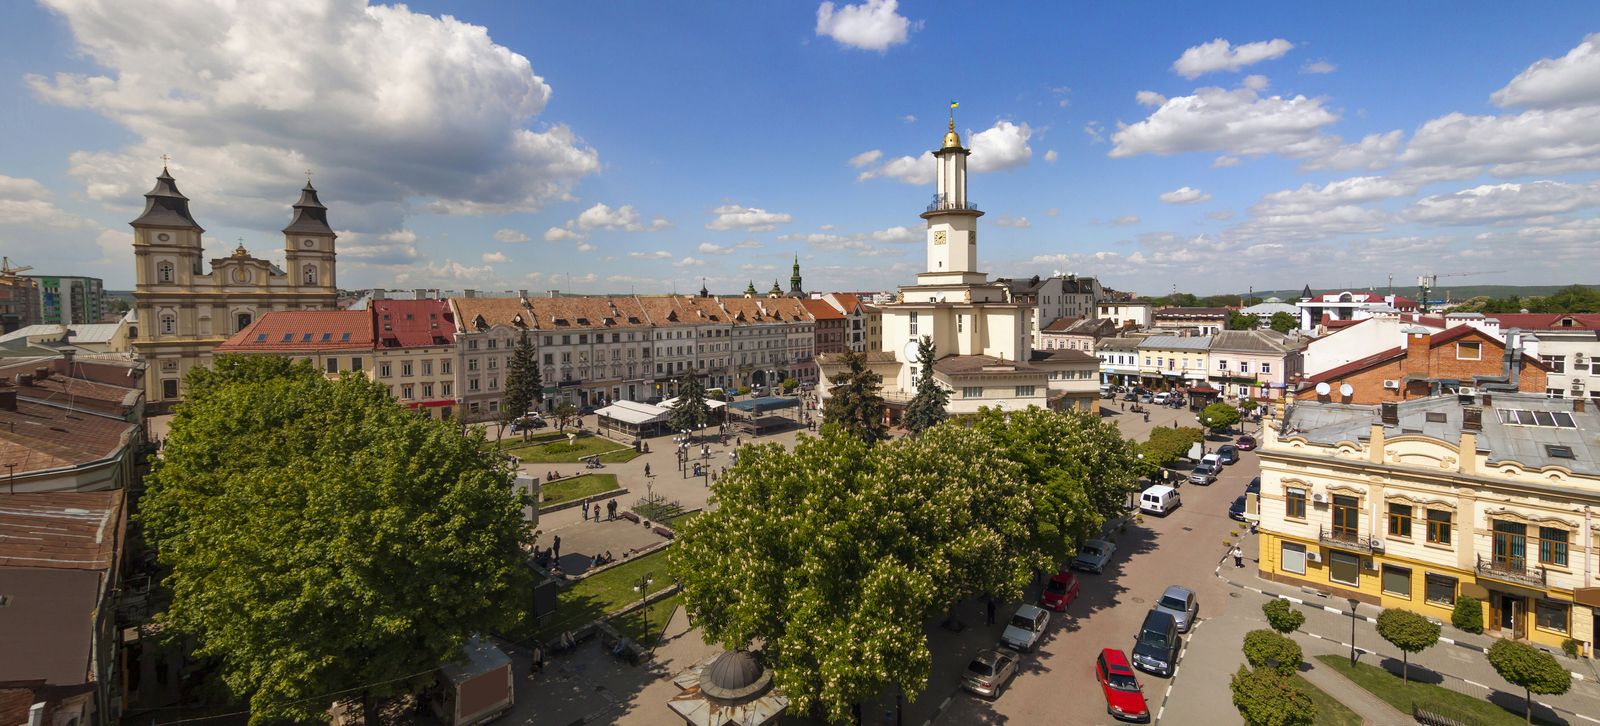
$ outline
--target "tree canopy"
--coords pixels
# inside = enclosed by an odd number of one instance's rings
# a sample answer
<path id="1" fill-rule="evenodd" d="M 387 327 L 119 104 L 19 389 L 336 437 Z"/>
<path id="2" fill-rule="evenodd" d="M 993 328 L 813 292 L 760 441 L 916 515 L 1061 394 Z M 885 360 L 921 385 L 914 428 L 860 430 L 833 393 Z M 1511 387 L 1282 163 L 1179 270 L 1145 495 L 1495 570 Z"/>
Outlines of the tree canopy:
<path id="1" fill-rule="evenodd" d="M 1296 673 L 1303 660 L 1303 651 L 1296 642 L 1284 635 L 1269 629 L 1258 629 L 1250 631 L 1245 635 L 1242 648 L 1248 662 L 1253 669 L 1272 668 L 1287 676 Z"/>
<path id="2" fill-rule="evenodd" d="M 1499 313 L 1516 313 L 1526 310 L 1531 313 L 1591 313 L 1600 312 L 1600 288 L 1574 284 L 1563 288 L 1545 297 L 1533 296 L 1523 297 L 1515 295 L 1498 298 L 1483 296 L 1473 298 L 1456 307 L 1455 311 L 1466 312 Z"/>
<path id="3" fill-rule="evenodd" d="M 1269 318 L 1268 325 L 1271 329 L 1280 333 L 1289 333 L 1299 327 L 1299 319 L 1294 315 L 1287 312 L 1276 312 Z"/>
<path id="4" fill-rule="evenodd" d="M 507 364 L 501 414 L 502 426 L 524 416 L 538 402 L 543 400 L 543 383 L 535 351 L 528 331 L 522 331 Z M 526 428 L 523 433 L 526 440 L 527 434 Z"/>
<path id="5" fill-rule="evenodd" d="M 847 349 L 839 356 L 846 369 L 830 377 L 830 395 L 824 407 L 824 422 L 837 424 L 846 431 L 866 442 L 873 443 L 889 437 L 884 419 L 885 404 L 881 392 L 882 376 L 867 368 L 865 354 Z"/>
<path id="6" fill-rule="evenodd" d="M 904 427 L 914 434 L 918 434 L 942 422 L 948 417 L 947 408 L 950 393 L 934 379 L 932 363 L 936 358 L 936 348 L 930 337 L 923 336 L 918 343 L 918 359 L 921 370 L 915 395 L 907 405 L 903 420 Z"/>
<path id="7" fill-rule="evenodd" d="M 1266 617 L 1271 628 L 1280 633 L 1286 634 L 1296 631 L 1305 621 L 1305 616 L 1288 601 L 1281 598 L 1274 598 L 1262 606 L 1263 613 Z"/>
<path id="8" fill-rule="evenodd" d="M 361 696 L 371 712 L 376 699 L 409 690 L 443 661 L 458 657 L 464 638 L 515 624 L 529 581 L 522 546 L 528 537 L 509 470 L 486 453 L 482 434 L 418 416 L 395 403 L 384 386 L 354 375 L 331 381 L 308 365 L 274 358 L 220 356 L 213 367 L 190 372 L 187 400 L 177 408 L 163 456 L 154 461 L 139 518 L 162 563 L 172 568 L 164 583 L 172 592 L 171 604 L 157 617 L 174 635 L 195 640 L 198 656 L 216 658 L 229 689 L 250 702 L 254 720 L 315 719 L 329 705 L 319 695 L 346 691 Z"/>
<path id="9" fill-rule="evenodd" d="M 1228 314 L 1228 321 L 1227 328 L 1230 330 L 1252 330 L 1260 326 L 1261 321 L 1258 316 L 1250 314 L 1242 313 L 1236 310 L 1230 310 Z"/>
<path id="10" fill-rule="evenodd" d="M 1523 642 L 1501 639 L 1490 647 L 1487 656 L 1490 663 L 1501 677 L 1509 683 L 1525 688 L 1525 720 L 1531 722 L 1532 703 L 1530 694 L 1553 695 L 1565 693 L 1570 689 L 1572 681 L 1570 674 L 1553 656 Z"/>
<path id="11" fill-rule="evenodd" d="M 1204 437 L 1202 429 L 1192 427 L 1170 428 L 1157 427 L 1152 429 L 1147 441 L 1139 445 L 1139 453 L 1144 454 L 1143 467 L 1143 474 L 1153 474 L 1162 467 L 1174 466 L 1186 457 L 1193 444 L 1201 442 Z"/>
<path id="12" fill-rule="evenodd" d="M 667 424 L 674 431 L 692 431 L 700 429 L 709 422 L 711 415 L 710 407 L 706 402 L 706 394 L 704 386 L 698 376 L 687 374 L 678 382 L 676 402 L 667 415 Z"/>
<path id="13" fill-rule="evenodd" d="M 1396 608 L 1388 608 L 1381 613 L 1376 624 L 1379 635 L 1403 652 L 1403 681 L 1409 682 L 1409 654 L 1420 652 L 1438 642 L 1441 628 L 1423 616 L 1412 611 Z"/>
<path id="14" fill-rule="evenodd" d="M 1316 705 L 1295 683 L 1293 679 L 1270 668 L 1258 668 L 1251 670 L 1241 666 L 1231 679 L 1232 700 L 1245 722 L 1251 726 L 1309 726 L 1315 722 L 1317 711 Z"/>
<path id="15" fill-rule="evenodd" d="M 1224 430 L 1241 421 L 1241 413 L 1236 407 L 1224 402 L 1217 402 L 1209 405 L 1201 412 L 1202 423 L 1209 429 Z"/>

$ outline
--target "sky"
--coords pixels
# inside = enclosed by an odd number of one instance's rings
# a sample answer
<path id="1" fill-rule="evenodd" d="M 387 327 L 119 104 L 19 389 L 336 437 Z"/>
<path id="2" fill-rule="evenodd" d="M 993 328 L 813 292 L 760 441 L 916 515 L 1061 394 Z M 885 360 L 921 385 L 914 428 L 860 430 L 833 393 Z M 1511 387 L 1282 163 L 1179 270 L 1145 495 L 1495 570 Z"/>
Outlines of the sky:
<path id="1" fill-rule="evenodd" d="M 131 229 L 165 154 L 215 257 L 242 243 L 255 255 L 282 261 L 282 229 L 309 170 L 338 232 L 339 286 L 647 293 L 767 289 L 798 256 L 808 290 L 893 290 L 921 271 L 933 160 L 951 111 L 971 155 L 970 196 L 983 210 L 979 269 L 999 277 L 1078 273 L 1139 294 L 1397 285 L 1409 291 L 1422 273 L 1448 284 L 1600 283 L 1600 4 L 1374 3 L 1178 5 L 1168 3 L 662 2 L 557 3 L 171 0 L 45 0 L 0 7 L 0 89 L 10 101 L 0 119 L 0 253 L 38 273 L 98 275 L 114 290 L 133 285 Z"/>

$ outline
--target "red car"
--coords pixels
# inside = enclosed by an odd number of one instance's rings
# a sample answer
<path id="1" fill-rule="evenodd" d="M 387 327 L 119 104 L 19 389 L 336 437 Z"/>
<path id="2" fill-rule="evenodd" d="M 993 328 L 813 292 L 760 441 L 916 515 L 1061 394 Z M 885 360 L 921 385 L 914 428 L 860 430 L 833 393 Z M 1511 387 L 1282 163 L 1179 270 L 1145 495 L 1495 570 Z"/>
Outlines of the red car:
<path id="1" fill-rule="evenodd" d="M 1096 676 L 1102 688 L 1107 704 L 1108 713 L 1119 720 L 1141 723 L 1149 722 L 1151 716 L 1142 692 L 1142 688 L 1122 651 L 1108 648 L 1101 651 L 1095 666 Z"/>
<path id="2" fill-rule="evenodd" d="M 1250 436 L 1239 436 L 1235 443 L 1238 450 L 1245 451 L 1255 450 L 1257 443 L 1256 439 Z"/>
<path id="3" fill-rule="evenodd" d="M 1050 579 L 1041 593 L 1040 604 L 1043 608 L 1060 612 L 1064 611 L 1077 596 L 1079 592 L 1079 583 L 1074 573 L 1067 571 L 1062 571 Z"/>

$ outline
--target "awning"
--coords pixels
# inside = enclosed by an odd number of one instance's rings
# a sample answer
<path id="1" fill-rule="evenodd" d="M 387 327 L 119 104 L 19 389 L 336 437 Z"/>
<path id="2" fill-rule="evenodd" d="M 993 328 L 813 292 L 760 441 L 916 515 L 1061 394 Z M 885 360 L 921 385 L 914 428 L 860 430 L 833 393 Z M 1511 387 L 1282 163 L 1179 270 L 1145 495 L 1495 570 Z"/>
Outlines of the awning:
<path id="1" fill-rule="evenodd" d="M 634 425 L 641 425 L 665 420 L 669 410 L 658 406 L 630 401 L 618 401 L 595 411 L 599 417 L 607 418 Z"/>
<path id="2" fill-rule="evenodd" d="M 1207 395 L 1213 395 L 1219 393 L 1218 390 L 1207 385 L 1201 384 L 1203 385 L 1192 386 L 1187 389 L 1188 393 Z"/>
<path id="3" fill-rule="evenodd" d="M 709 398 L 704 399 L 708 408 L 714 411 L 727 405 L 725 402 Z M 677 396 L 663 401 L 658 406 L 668 409 L 674 408 L 678 400 Z"/>

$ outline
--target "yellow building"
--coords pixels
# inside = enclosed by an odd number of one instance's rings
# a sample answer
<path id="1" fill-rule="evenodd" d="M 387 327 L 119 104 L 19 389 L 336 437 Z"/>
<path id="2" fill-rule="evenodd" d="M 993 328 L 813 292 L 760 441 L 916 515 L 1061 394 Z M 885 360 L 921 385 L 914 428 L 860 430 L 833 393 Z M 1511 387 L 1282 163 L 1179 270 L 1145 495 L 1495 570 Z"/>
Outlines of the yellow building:
<path id="1" fill-rule="evenodd" d="M 1202 383 L 1208 378 L 1208 350 L 1212 341 L 1210 336 L 1153 335 L 1145 338 L 1137 347 L 1137 359 L 1140 379 L 1143 385 L 1158 390 L 1180 388 Z"/>
<path id="2" fill-rule="evenodd" d="M 1457 599 L 1470 594 L 1482 602 L 1486 632 L 1558 648 L 1568 637 L 1580 641 L 1591 655 L 1600 589 L 1595 587 L 1595 507 L 1600 504 L 1600 416 L 1582 401 L 1514 394 L 1439 396 L 1369 407 L 1307 401 L 1294 404 L 1276 426 L 1263 431 L 1259 540 L 1261 576 L 1387 607 L 1402 607 L 1448 622 Z"/>

